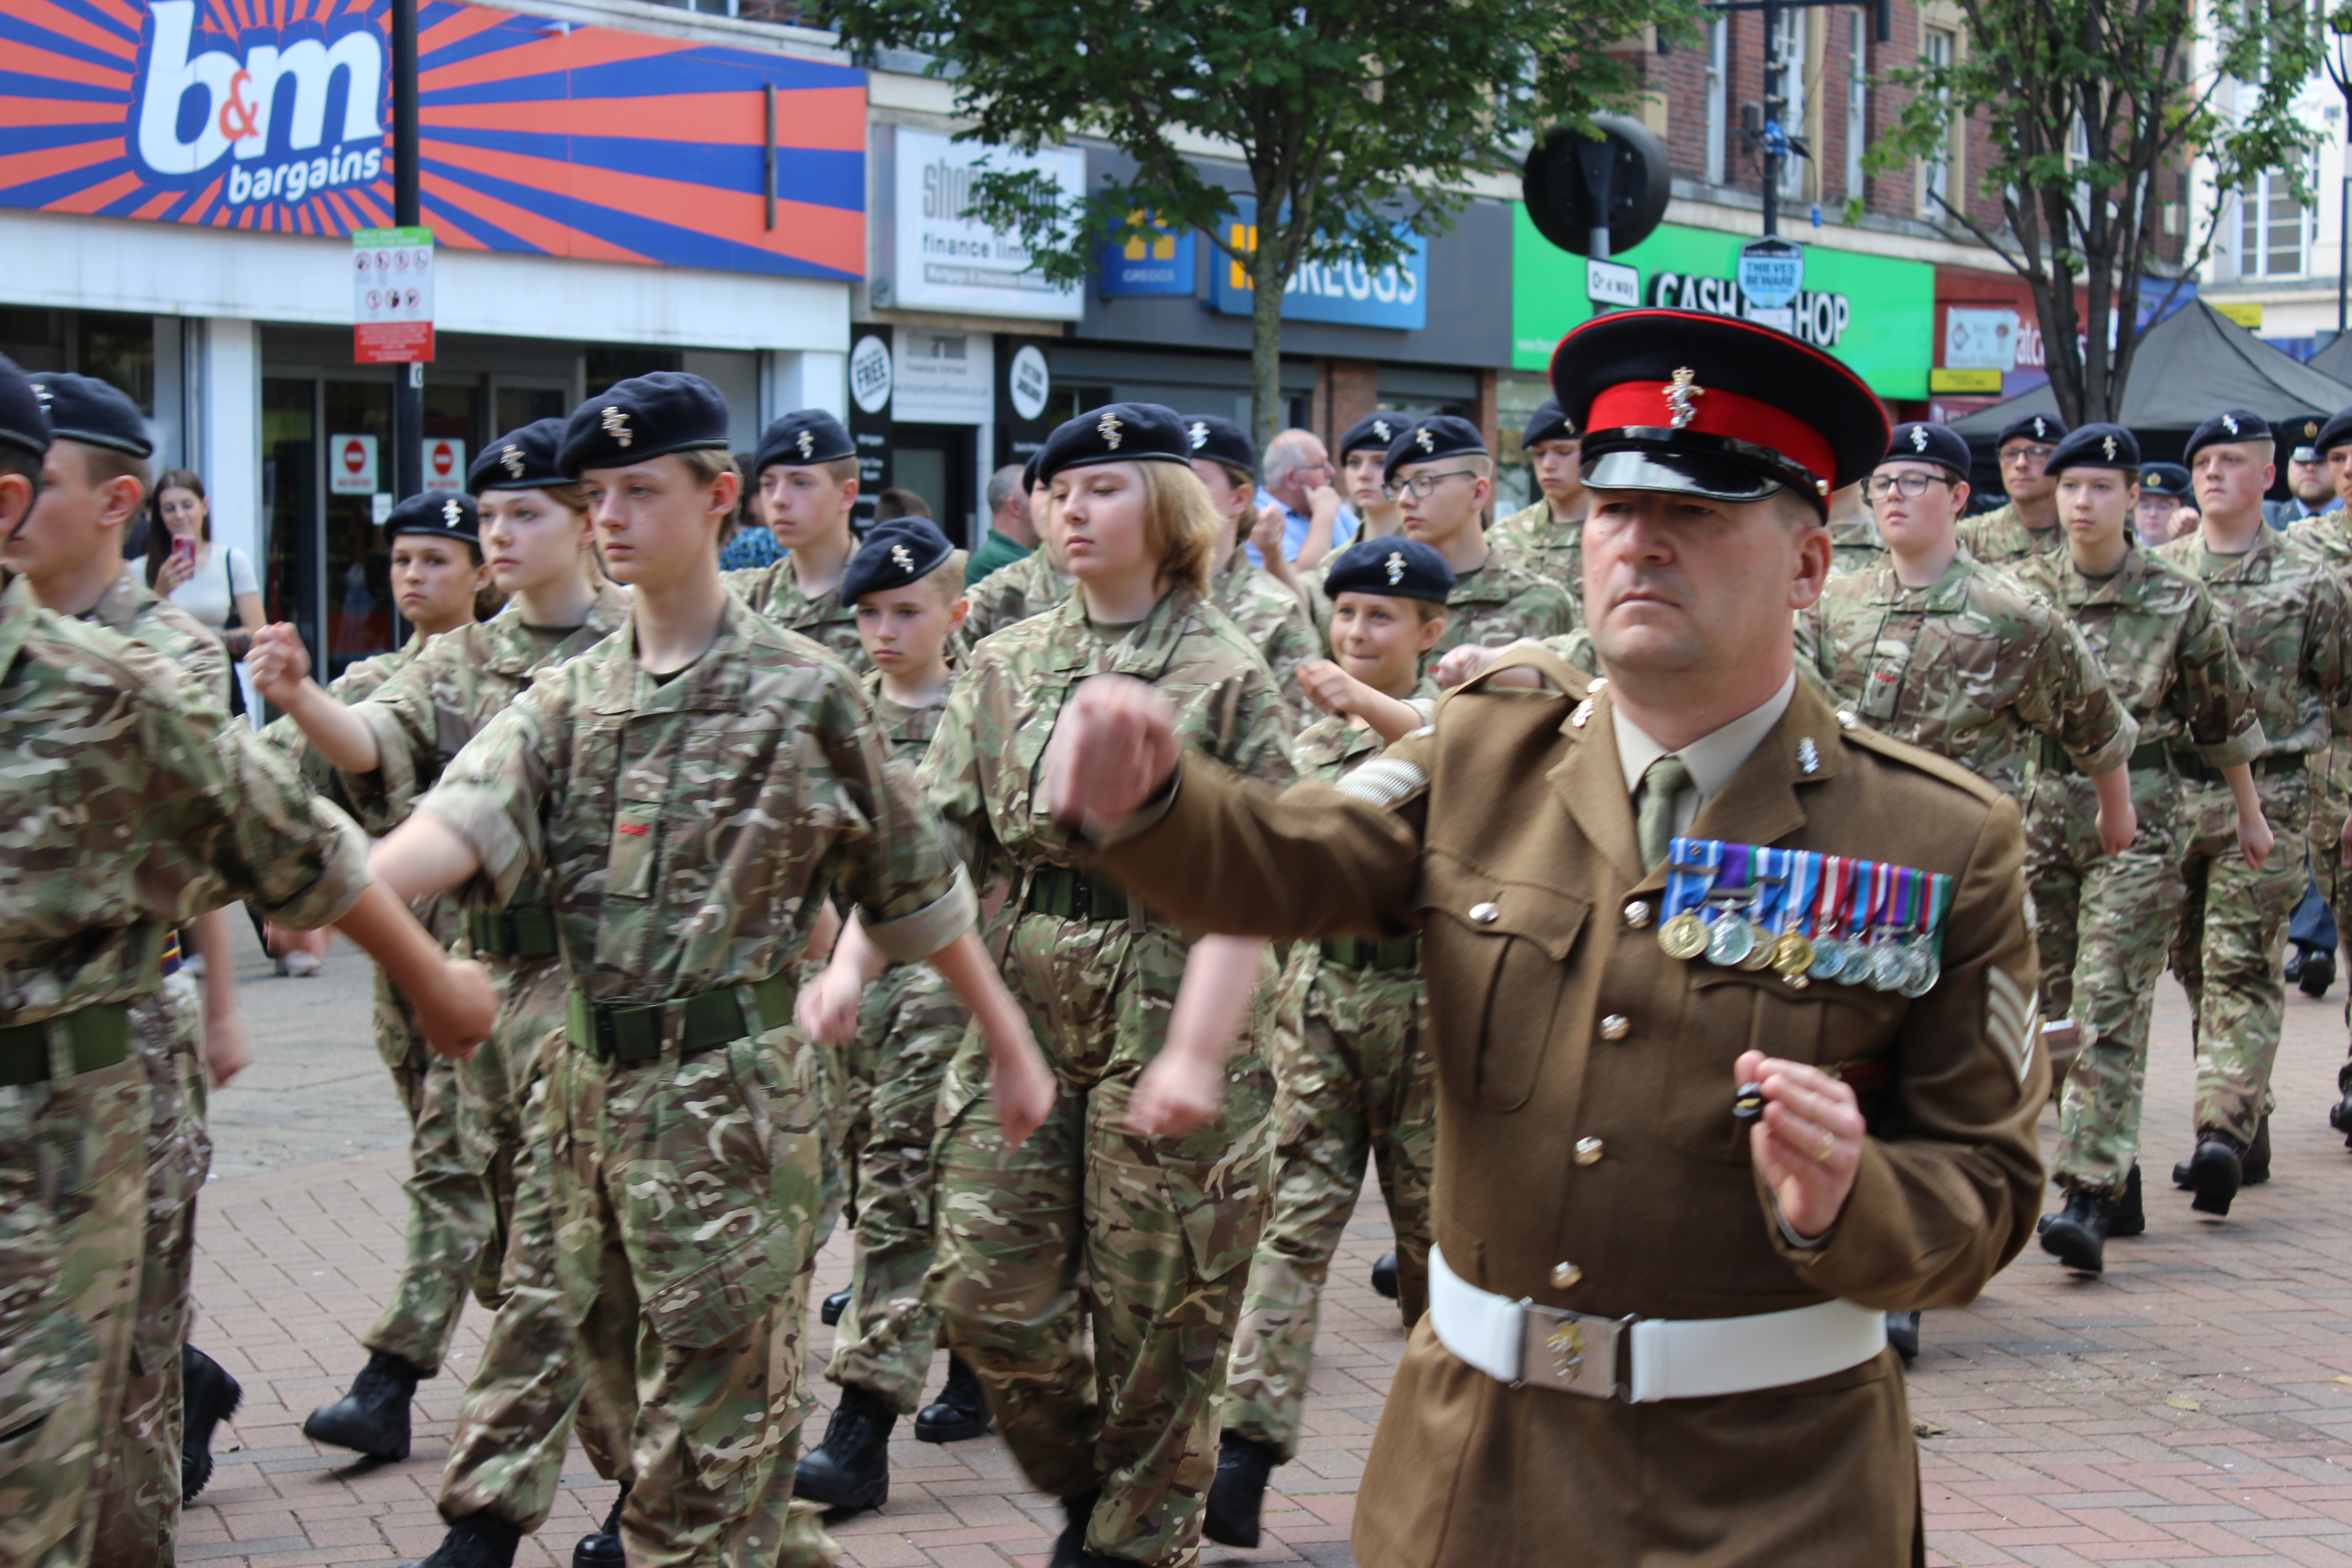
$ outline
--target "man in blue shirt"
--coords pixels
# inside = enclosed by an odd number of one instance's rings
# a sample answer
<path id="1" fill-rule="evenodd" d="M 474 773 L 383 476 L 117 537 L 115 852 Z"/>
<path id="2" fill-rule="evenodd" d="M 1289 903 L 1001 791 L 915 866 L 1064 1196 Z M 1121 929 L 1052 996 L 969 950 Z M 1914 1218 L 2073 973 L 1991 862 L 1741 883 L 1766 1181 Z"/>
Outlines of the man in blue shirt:
<path id="1" fill-rule="evenodd" d="M 1271 506 L 1281 509 L 1285 521 L 1284 550 L 1298 570 L 1309 569 L 1356 538 L 1360 521 L 1331 486 L 1336 473 L 1324 443 L 1310 431 L 1294 428 L 1279 432 L 1266 447 L 1263 461 L 1263 479 L 1255 502 L 1261 512 Z M 1245 546 L 1255 565 L 1265 564 L 1255 544 Z"/>

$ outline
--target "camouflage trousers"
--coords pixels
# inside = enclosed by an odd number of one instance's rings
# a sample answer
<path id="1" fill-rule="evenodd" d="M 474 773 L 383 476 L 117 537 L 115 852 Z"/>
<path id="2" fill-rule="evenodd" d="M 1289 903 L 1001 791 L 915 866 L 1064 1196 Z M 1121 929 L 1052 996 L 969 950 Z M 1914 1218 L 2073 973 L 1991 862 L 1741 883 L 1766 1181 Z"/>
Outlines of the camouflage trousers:
<path id="1" fill-rule="evenodd" d="M 1059 1498 L 1103 1489 L 1086 1534 L 1091 1552 L 1162 1568 L 1197 1561 L 1202 1508 L 1214 1472 L 1226 1358 L 1267 1198 L 1272 1083 L 1260 1047 L 1272 1016 L 1271 984 L 1264 986 L 1250 1027 L 1228 1058 L 1223 1116 L 1183 1138 L 1147 1137 L 1125 1126 L 1136 1079 L 1160 1047 L 1188 944 L 1172 931 L 1025 914 L 1013 926 L 1004 969 L 1063 1091 L 1048 1121 L 1018 1149 L 1009 1149 L 986 1095 L 986 1052 L 976 1026 L 968 1031 L 950 1077 L 939 1163 L 940 1258 L 933 1282 L 952 1344 L 976 1370 L 1007 1444 L 1031 1483 Z"/>
<path id="2" fill-rule="evenodd" d="M 2309 820 L 2308 781 L 2300 772 L 2268 774 L 2256 780 L 2266 816 L 2275 826 L 2277 842 L 2263 870 L 2250 869 L 2239 850 L 2235 800 L 2225 784 L 2189 784 L 2183 794 L 2185 898 L 2171 946 L 2170 963 L 2191 1003 L 2197 1079 L 2193 1131 L 2217 1128 L 2250 1145 L 2261 1116 L 2270 1110 L 2270 1081 L 2284 1024 L 2285 989 L 2282 969 L 2287 926 L 2305 888 L 2305 863 L 2290 826 Z"/>
<path id="3" fill-rule="evenodd" d="M 95 1561 L 113 1568 L 167 1568 L 175 1562 L 184 1430 L 182 1352 L 191 1327 L 195 1205 L 210 1167 L 211 1144 L 204 1124 L 205 1090 L 201 1067 L 202 1005 L 195 981 L 181 972 L 131 1010 L 131 1047 L 148 1074 L 150 1109 L 146 1153 L 146 1228 L 123 1408 L 100 1497 Z"/>
<path id="4" fill-rule="evenodd" d="M 2347 815 L 2352 815 L 2352 741 L 2336 740 L 2315 757 L 2309 781 L 2309 805 L 2306 830 L 2310 872 L 2334 916 L 2339 936 L 2339 962 L 2352 965 L 2352 868 L 2344 865 L 2340 833 Z M 2339 1068 L 2339 1092 L 2352 1092 L 2352 1048 L 2347 1048 L 2347 1059 Z M 2347 1037 L 2352 1038 L 2352 986 L 2347 986 L 2346 1010 Z"/>
<path id="5" fill-rule="evenodd" d="M 14 1568 L 76 1568 L 92 1557 L 97 1495 L 104 1456 L 121 1423 L 138 1306 L 145 1232 L 145 1141 L 149 1127 L 147 1071 L 135 1055 L 110 1068 L 77 1074 L 63 1026 L 47 1030 L 53 1076 L 44 1082 L 0 1088 L 0 1563 Z"/>
<path id="6" fill-rule="evenodd" d="M 2122 855 L 2106 857 L 2097 840 L 2095 795 L 2086 776 L 2045 767 L 2035 781 L 2028 819 L 2028 871 L 2037 925 L 2041 1016 L 2051 1021 L 2071 1017 L 2080 1029 L 2080 1046 L 2062 1095 L 2059 1144 L 2050 1163 L 2053 1179 L 2065 1190 L 2119 1194 L 2137 1156 L 2154 993 L 2185 895 L 2181 867 L 2180 783 L 2169 769 L 2133 769 L 2130 778 L 2139 833 Z"/>
<path id="7" fill-rule="evenodd" d="M 938 1342 L 939 1317 L 925 1283 L 935 1260 L 935 1172 L 933 1152 L 945 1076 L 970 1021 L 961 1005 L 929 964 L 894 965 L 865 994 L 856 1038 L 827 1073 L 836 1108 L 825 1142 L 838 1163 L 814 1245 L 822 1249 L 838 1214 L 846 1213 L 857 1240 L 849 1305 L 838 1323 L 827 1376 L 837 1384 L 862 1386 L 905 1416 L 917 1411 Z"/>
<path id="8" fill-rule="evenodd" d="M 1374 1161 L 1396 1238 L 1400 1304 L 1406 1328 L 1417 1322 L 1426 1305 L 1431 1184 L 1436 1131 L 1436 1069 L 1425 1046 L 1428 1003 L 1416 970 L 1355 970 L 1323 962 L 1318 945 L 1307 942 L 1296 953 L 1284 979 L 1297 1029 L 1277 1032 L 1274 1068 L 1277 1085 L 1273 1202 L 1249 1274 L 1244 1306 L 1231 1351 L 1222 1428 L 1273 1446 L 1284 1463 L 1295 1457 L 1313 1355 L 1320 1292 L 1360 1193 L 1368 1158 Z"/>
<path id="9" fill-rule="evenodd" d="M 628 1410 L 627 1447 L 604 1460 L 634 1482 L 621 1524 L 631 1568 L 771 1564 L 783 1542 L 805 1399 L 803 1328 L 820 1188 L 819 1107 L 812 1055 L 794 1030 L 779 1030 L 680 1059 L 675 1043 L 653 1062 L 609 1068 L 578 1048 L 551 1049 L 546 1060 L 544 1137 L 524 1159 L 530 1192 L 519 1205 L 513 1279 L 531 1282 L 493 1322 L 498 1363 L 510 1374 L 468 1391 L 440 1501 L 447 1518 L 489 1510 L 527 1527 L 543 1521 L 562 1456 L 561 1415 L 580 1407 Z M 523 1452 L 509 1459 L 499 1452 L 519 1433 Z"/>

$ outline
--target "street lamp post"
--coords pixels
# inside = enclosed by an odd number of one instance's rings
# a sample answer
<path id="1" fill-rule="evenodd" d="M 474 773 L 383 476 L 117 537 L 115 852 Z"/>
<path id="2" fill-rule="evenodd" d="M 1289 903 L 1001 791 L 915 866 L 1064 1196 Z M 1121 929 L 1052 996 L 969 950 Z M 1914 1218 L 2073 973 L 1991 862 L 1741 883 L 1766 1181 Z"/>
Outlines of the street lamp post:
<path id="1" fill-rule="evenodd" d="M 2342 336 L 2347 329 L 2347 274 L 2352 274 L 2352 5 L 2343 6 L 2326 16 L 2329 47 L 2324 58 L 2327 73 L 2344 99 L 2346 110 L 2346 137 L 2339 174 L 2338 336 Z"/>

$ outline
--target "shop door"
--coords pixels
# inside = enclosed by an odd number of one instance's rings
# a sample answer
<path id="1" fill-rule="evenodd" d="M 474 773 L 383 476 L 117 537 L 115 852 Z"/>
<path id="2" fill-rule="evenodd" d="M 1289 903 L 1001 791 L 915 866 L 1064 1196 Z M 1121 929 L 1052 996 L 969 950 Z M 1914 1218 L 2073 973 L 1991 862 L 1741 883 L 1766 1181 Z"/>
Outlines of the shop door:
<path id="1" fill-rule="evenodd" d="M 390 590 L 388 542 L 374 519 L 375 494 L 389 494 L 393 480 L 390 434 L 394 389 L 389 379 L 363 381 L 272 374 L 264 378 L 265 605 L 273 620 L 289 621 L 299 629 L 321 679 L 332 679 L 357 660 L 392 649 L 406 629 L 397 624 Z"/>
<path id="2" fill-rule="evenodd" d="M 917 493 L 929 505 L 932 517 L 955 547 L 969 550 L 976 531 L 973 475 L 976 462 L 974 426 L 898 423 L 893 424 L 890 452 L 893 486 Z"/>

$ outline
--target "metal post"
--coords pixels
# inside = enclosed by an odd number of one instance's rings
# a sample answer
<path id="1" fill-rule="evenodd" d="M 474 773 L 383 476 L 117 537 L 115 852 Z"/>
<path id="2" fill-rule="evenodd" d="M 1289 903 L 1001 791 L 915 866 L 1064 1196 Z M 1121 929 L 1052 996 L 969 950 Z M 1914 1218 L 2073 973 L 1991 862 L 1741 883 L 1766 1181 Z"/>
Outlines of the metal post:
<path id="1" fill-rule="evenodd" d="M 418 97 L 418 30 L 416 0 L 392 0 L 394 184 L 394 226 L 414 226 L 421 225 L 420 136 Z M 407 364 L 395 381 L 393 429 L 393 470 L 395 498 L 417 494 L 423 488 L 422 414 L 422 363 Z"/>
<path id="2" fill-rule="evenodd" d="M 2337 335 L 2342 337 L 2347 330 L 2347 273 L 2352 267 L 2352 91 L 2346 94 L 2347 132 L 2339 175 L 2339 277 Z"/>
<path id="3" fill-rule="evenodd" d="M 1580 171 L 1586 188 L 1591 222 L 1588 230 L 1588 258 L 1606 262 L 1611 257 L 1610 213 L 1613 201 L 1613 170 L 1616 145 L 1606 139 L 1580 141 L 1578 148 Z M 1595 301 L 1592 314 L 1605 313 L 1609 306 Z"/>
<path id="4" fill-rule="evenodd" d="M 1779 209 L 1778 185 L 1784 160 L 1782 136 L 1773 134 L 1780 122 L 1775 109 L 1775 89 L 1779 76 L 1777 23 L 1780 8 L 1775 0 L 1763 0 L 1760 11 L 1764 30 L 1764 100 L 1766 136 L 1764 145 L 1764 181 L 1762 195 L 1762 231 L 1766 236 L 1777 235 Z"/>

